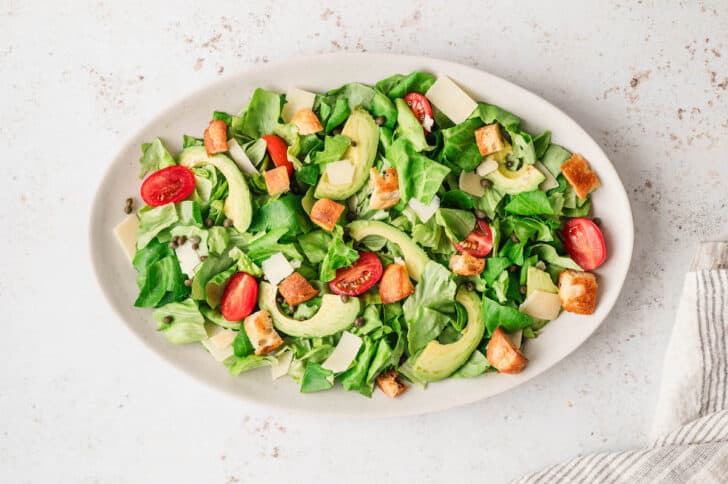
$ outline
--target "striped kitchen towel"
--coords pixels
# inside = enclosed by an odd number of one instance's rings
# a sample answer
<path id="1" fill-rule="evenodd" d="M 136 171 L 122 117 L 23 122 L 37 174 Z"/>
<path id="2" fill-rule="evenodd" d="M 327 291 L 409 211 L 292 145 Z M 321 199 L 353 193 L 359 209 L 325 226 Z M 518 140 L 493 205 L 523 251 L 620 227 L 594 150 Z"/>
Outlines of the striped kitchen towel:
<path id="1" fill-rule="evenodd" d="M 728 333 L 728 242 L 702 243 L 686 277 L 671 340 L 667 351 L 658 405 L 652 431 L 652 442 L 648 447 L 616 453 L 599 453 L 575 458 L 519 479 L 518 483 L 728 483 Z"/>

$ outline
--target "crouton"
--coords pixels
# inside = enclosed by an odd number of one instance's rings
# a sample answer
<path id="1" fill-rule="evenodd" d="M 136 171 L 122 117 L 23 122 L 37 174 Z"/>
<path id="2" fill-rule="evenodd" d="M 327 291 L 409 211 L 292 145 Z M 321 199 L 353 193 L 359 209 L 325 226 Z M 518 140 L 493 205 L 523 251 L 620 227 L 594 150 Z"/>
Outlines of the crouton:
<path id="1" fill-rule="evenodd" d="M 314 112 L 310 109 L 301 109 L 292 117 L 290 122 L 294 123 L 298 128 L 299 135 L 307 135 L 316 133 L 322 131 L 323 127 L 320 121 Z"/>
<path id="2" fill-rule="evenodd" d="M 586 160 L 580 154 L 574 153 L 568 160 L 561 165 L 561 169 L 564 176 L 574 189 L 577 195 L 581 199 L 585 199 L 588 194 L 601 186 L 599 179 L 594 171 L 592 171 Z"/>
<path id="3" fill-rule="evenodd" d="M 594 274 L 587 272 L 583 272 L 572 270 L 564 270 L 559 275 L 558 285 L 559 287 L 559 297 L 564 310 L 575 313 L 589 315 L 595 311 L 596 306 L 598 285 Z"/>
<path id="4" fill-rule="evenodd" d="M 388 370 L 377 377 L 376 382 L 380 390 L 386 395 L 392 398 L 396 397 L 405 391 L 408 387 L 408 385 L 401 381 L 398 374 L 395 370 Z"/>
<path id="5" fill-rule="evenodd" d="M 255 355 L 264 355 L 271 352 L 280 347 L 284 342 L 273 326 L 271 316 L 268 310 L 260 310 L 245 318 L 243 324 L 243 328 L 255 350 Z"/>
<path id="6" fill-rule="evenodd" d="M 264 172 L 264 176 L 267 190 L 271 196 L 286 192 L 290 190 L 290 179 L 288 173 L 288 168 L 285 166 L 281 166 Z"/>
<path id="7" fill-rule="evenodd" d="M 478 275 L 482 273 L 485 267 L 485 259 L 472 256 L 467 253 L 454 255 L 450 258 L 449 265 L 450 269 L 456 274 L 466 276 Z"/>
<path id="8" fill-rule="evenodd" d="M 407 297 L 413 293 L 415 289 L 409 277 L 406 267 L 402 264 L 394 263 L 386 267 L 379 283 L 379 291 L 382 304 L 387 304 L 399 301 Z"/>
<path id="9" fill-rule="evenodd" d="M 513 374 L 521 372 L 527 366 L 528 360 L 511 341 L 508 336 L 500 326 L 494 332 L 487 346 L 486 356 L 489 363 L 501 373 Z"/>
<path id="10" fill-rule="evenodd" d="M 317 295 L 320 292 L 310 284 L 302 275 L 297 272 L 294 272 L 279 284 L 278 289 L 281 295 L 289 306 L 295 306 L 311 299 Z"/>
<path id="11" fill-rule="evenodd" d="M 209 155 L 228 151 L 227 138 L 227 124 L 221 120 L 211 120 L 204 132 L 204 144 L 206 151 Z"/>
<path id="12" fill-rule="evenodd" d="M 504 144 L 500 129 L 497 123 L 493 123 L 482 127 L 475 130 L 474 133 L 476 141 L 480 154 L 484 156 L 494 153 L 503 149 L 504 148 Z"/>
<path id="13" fill-rule="evenodd" d="M 396 205 L 400 199 L 398 176 L 396 169 L 392 168 L 385 169 L 381 175 L 373 167 L 370 172 L 370 184 L 372 188 L 372 193 L 370 201 L 370 208 L 374 210 L 381 210 L 388 209 Z"/>
<path id="14" fill-rule="evenodd" d="M 328 199 L 321 199 L 315 202 L 311 210 L 310 217 L 315 224 L 328 231 L 332 231 L 344 210 L 344 206 Z"/>

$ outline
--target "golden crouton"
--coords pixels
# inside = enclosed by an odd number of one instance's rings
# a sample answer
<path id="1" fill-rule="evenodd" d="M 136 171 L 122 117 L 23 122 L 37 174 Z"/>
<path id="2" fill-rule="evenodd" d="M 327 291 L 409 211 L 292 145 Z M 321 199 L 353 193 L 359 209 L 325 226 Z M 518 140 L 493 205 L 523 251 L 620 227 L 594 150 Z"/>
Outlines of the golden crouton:
<path id="1" fill-rule="evenodd" d="M 379 286 L 380 297 L 383 304 L 387 304 L 399 301 L 411 295 L 415 289 L 409 277 L 408 271 L 403 264 L 394 263 L 387 266 L 380 281 Z"/>
<path id="2" fill-rule="evenodd" d="M 290 190 L 290 179 L 288 173 L 288 168 L 285 166 L 281 166 L 264 172 L 264 177 L 268 193 L 273 196 Z"/>
<path id="3" fill-rule="evenodd" d="M 579 198 L 584 199 L 588 194 L 601 186 L 599 179 L 596 174 L 590 167 L 584 158 L 580 154 L 574 153 L 568 160 L 561 165 L 562 172 L 567 181 L 571 184 Z"/>
<path id="4" fill-rule="evenodd" d="M 377 377 L 376 382 L 381 391 L 386 395 L 393 398 L 396 397 L 405 391 L 408 387 L 408 385 L 401 381 L 398 374 L 395 370 L 388 370 Z"/>
<path id="5" fill-rule="evenodd" d="M 373 167 L 370 172 L 370 184 L 372 188 L 372 193 L 370 201 L 370 208 L 374 210 L 381 210 L 388 209 L 396 205 L 400 199 L 398 176 L 396 169 L 392 168 L 385 169 L 381 175 Z"/>
<path id="6" fill-rule="evenodd" d="M 320 121 L 314 112 L 310 109 L 301 109 L 291 118 L 291 122 L 297 126 L 300 135 L 307 135 L 316 133 L 322 131 L 323 127 Z"/>
<path id="7" fill-rule="evenodd" d="M 268 310 L 261 310 L 252 314 L 246 318 L 243 323 L 243 328 L 255 350 L 255 355 L 264 355 L 273 351 L 282 345 L 283 341 L 273 326 L 271 316 Z"/>
<path id="8" fill-rule="evenodd" d="M 526 367 L 528 360 L 510 340 L 507 334 L 499 326 L 494 332 L 488 344 L 486 354 L 488 362 L 500 372 L 510 374 L 519 373 Z"/>
<path id="9" fill-rule="evenodd" d="M 228 151 L 227 138 L 227 124 L 221 120 L 212 120 L 205 130 L 203 139 L 206 152 L 210 155 Z"/>
<path id="10" fill-rule="evenodd" d="M 456 274 L 465 276 L 478 275 L 482 273 L 485 267 L 485 259 L 472 256 L 466 252 L 462 254 L 454 255 L 450 258 L 449 265 L 450 269 Z"/>
<path id="11" fill-rule="evenodd" d="M 310 217 L 315 224 L 328 231 L 332 231 L 345 208 L 344 206 L 328 199 L 321 199 L 315 202 L 311 210 Z"/>
<path id="12" fill-rule="evenodd" d="M 564 270 L 559 275 L 559 297 L 564 310 L 575 313 L 588 315 L 593 313 L 596 307 L 597 293 L 598 286 L 594 274 L 587 272 L 583 272 L 572 270 Z"/>
<path id="13" fill-rule="evenodd" d="M 501 150 L 504 148 L 504 144 L 500 129 L 497 123 L 493 123 L 482 127 L 474 131 L 476 141 L 480 154 L 485 156 Z"/>
<path id="14" fill-rule="evenodd" d="M 302 275 L 297 272 L 294 272 L 279 284 L 278 289 L 281 295 L 289 306 L 295 306 L 311 299 L 317 295 L 320 292 L 310 284 Z"/>

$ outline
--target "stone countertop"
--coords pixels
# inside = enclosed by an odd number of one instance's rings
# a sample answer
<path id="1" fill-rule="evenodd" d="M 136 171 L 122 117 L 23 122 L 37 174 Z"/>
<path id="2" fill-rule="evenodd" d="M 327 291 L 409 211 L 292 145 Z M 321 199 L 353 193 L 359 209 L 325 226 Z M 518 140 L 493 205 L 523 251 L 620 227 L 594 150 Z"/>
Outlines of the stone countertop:
<path id="1" fill-rule="evenodd" d="M 501 482 L 578 454 L 644 444 L 655 407 L 663 359 L 684 274 L 698 241 L 728 237 L 728 28 L 728 5 L 720 2 L 530 2 L 514 7 L 512 2 L 300 2 L 295 8 L 279 2 L 152 2 L 50 2 L 0 1 L 0 137 L 5 143 L 0 210 L 7 256 L 0 259 L 2 316 L 0 388 L 0 479 L 5 482 L 369 482 L 373 479 L 391 482 Z M 636 226 L 636 243 L 631 271 L 615 309 L 596 333 L 577 351 L 546 373 L 519 388 L 477 404 L 427 416 L 363 422 L 265 412 L 200 386 L 139 344 L 100 297 L 87 254 L 87 221 L 93 192 L 115 151 L 138 126 L 181 96 L 216 79 L 282 58 L 339 51 L 419 54 L 458 61 L 499 75 L 539 94 L 566 111 L 600 143 L 619 171 L 631 200 Z"/>

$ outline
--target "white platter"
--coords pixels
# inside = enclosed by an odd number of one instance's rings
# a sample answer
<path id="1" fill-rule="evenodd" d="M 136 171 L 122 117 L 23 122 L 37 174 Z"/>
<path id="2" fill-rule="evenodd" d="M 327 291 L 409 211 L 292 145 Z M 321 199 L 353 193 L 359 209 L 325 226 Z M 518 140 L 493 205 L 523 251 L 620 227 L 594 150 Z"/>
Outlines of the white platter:
<path id="1" fill-rule="evenodd" d="M 272 408 L 308 413 L 354 417 L 377 417 L 419 414 L 442 410 L 484 399 L 519 385 L 552 367 L 581 345 L 603 321 L 617 300 L 629 267 L 633 248 L 633 222 L 628 198 L 616 171 L 596 142 L 572 119 L 539 96 L 500 78 L 467 66 L 432 58 L 374 54 L 336 54 L 295 59 L 257 67 L 253 71 L 218 81 L 182 99 L 149 122 L 121 148 L 100 184 L 91 212 L 90 227 L 90 250 L 100 287 L 121 320 L 145 344 L 174 366 L 212 387 L 250 403 Z M 341 389 L 315 394 L 299 394 L 297 385 L 289 377 L 271 381 L 270 368 L 261 368 L 235 378 L 198 345 L 175 346 L 157 333 L 149 310 L 132 307 L 137 294 L 136 274 L 114 237 L 111 229 L 124 218 L 122 201 L 139 190 L 138 165 L 141 144 L 159 135 L 174 154 L 181 149 L 182 134 L 201 135 L 215 109 L 235 113 L 245 106 L 256 86 L 285 93 L 290 86 L 321 92 L 355 80 L 370 84 L 396 73 L 408 73 L 415 70 L 448 75 L 477 99 L 501 106 L 522 118 L 529 133 L 538 133 L 545 129 L 552 130 L 552 141 L 584 156 L 599 175 L 603 186 L 593 196 L 593 213 L 601 219 L 609 255 L 607 262 L 597 270 L 600 285 L 597 311 L 589 317 L 565 313 L 549 324 L 537 339 L 528 341 L 524 352 L 530 361 L 525 371 L 517 375 L 488 374 L 474 379 L 449 380 L 432 384 L 425 390 L 414 387 L 397 399 L 390 399 L 377 391 L 371 399 Z"/>

